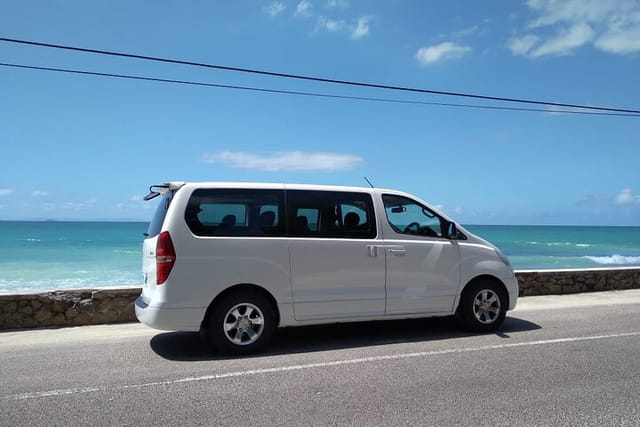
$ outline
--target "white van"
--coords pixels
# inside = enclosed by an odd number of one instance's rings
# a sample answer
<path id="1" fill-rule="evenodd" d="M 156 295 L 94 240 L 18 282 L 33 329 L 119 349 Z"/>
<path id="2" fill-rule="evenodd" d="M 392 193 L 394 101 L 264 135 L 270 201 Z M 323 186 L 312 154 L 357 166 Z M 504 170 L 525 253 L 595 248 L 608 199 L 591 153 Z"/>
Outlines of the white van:
<path id="1" fill-rule="evenodd" d="M 143 323 L 160 330 L 199 331 L 221 353 L 244 354 L 254 352 L 268 343 L 277 327 L 343 322 L 456 315 L 467 328 L 476 331 L 493 331 L 502 324 L 506 311 L 515 308 L 518 292 L 518 283 L 509 261 L 495 246 L 470 233 L 433 207 L 409 194 L 387 189 L 308 185 L 274 184 L 173 182 L 151 187 L 146 200 L 162 196 L 143 244 L 144 288 L 135 305 L 136 316 Z"/>

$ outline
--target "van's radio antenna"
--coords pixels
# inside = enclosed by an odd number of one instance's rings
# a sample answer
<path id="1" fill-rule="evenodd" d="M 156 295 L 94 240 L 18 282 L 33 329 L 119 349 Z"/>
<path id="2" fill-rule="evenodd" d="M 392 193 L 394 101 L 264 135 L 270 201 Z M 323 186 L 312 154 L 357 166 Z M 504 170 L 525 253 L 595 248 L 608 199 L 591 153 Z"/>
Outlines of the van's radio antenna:
<path id="1" fill-rule="evenodd" d="M 368 184 L 369 184 L 371 188 L 375 188 L 374 186 L 365 175 L 364 178 Z"/>

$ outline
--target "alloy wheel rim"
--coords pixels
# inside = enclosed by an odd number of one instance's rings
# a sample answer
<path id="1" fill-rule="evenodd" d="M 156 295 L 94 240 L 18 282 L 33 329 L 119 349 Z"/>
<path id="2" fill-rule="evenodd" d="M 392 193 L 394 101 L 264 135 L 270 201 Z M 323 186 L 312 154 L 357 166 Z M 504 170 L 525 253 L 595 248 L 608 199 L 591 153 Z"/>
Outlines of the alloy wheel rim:
<path id="1" fill-rule="evenodd" d="M 256 305 L 249 303 L 241 303 L 232 307 L 225 316 L 223 322 L 223 328 L 225 336 L 228 340 L 234 344 L 243 346 L 252 344 L 256 342 L 262 334 L 264 327 L 264 316 L 262 312 Z"/>
<path id="2" fill-rule="evenodd" d="M 494 291 L 486 289 L 477 293 L 473 302 L 473 311 L 475 316 L 478 321 L 484 324 L 490 324 L 496 321 L 496 320 L 500 314 L 501 304 L 499 296 Z"/>

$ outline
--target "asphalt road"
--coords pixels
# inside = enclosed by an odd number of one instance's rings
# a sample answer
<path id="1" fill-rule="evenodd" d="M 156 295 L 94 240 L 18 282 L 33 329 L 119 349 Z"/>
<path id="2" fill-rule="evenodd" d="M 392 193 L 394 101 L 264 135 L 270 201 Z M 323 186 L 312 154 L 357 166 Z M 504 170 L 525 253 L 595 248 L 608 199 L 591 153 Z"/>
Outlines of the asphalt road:
<path id="1" fill-rule="evenodd" d="M 269 353 L 245 358 L 222 358 L 208 352 L 199 342 L 198 334 L 158 332 L 138 324 L 85 327 L 0 333 L 0 426 L 72 425 L 252 425 L 640 425 L 640 290 L 570 296 L 520 298 L 518 309 L 509 313 L 503 329 L 497 334 L 473 335 L 459 331 L 451 318 L 282 329 Z"/>

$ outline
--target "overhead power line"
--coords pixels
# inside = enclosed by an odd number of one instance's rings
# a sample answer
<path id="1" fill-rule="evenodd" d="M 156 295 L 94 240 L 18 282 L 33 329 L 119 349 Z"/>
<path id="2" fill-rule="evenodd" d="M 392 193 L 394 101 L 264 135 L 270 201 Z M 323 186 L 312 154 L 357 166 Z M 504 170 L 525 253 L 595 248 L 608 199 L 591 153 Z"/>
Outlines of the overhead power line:
<path id="1" fill-rule="evenodd" d="M 512 103 L 520 103 L 558 107 L 624 113 L 640 114 L 640 110 L 574 104 L 492 96 L 467 93 L 435 90 L 389 85 L 343 80 L 276 72 L 245 68 L 211 64 L 190 61 L 156 57 L 143 55 L 70 46 L 1 37 L 0 41 L 12 43 L 81 52 L 143 60 L 200 67 L 228 71 L 238 72 L 284 78 L 343 85 L 428 94 L 471 98 Z"/>
<path id="2" fill-rule="evenodd" d="M 281 90 L 247 86 L 229 85 L 182 80 L 157 78 L 151 77 L 122 74 L 96 72 L 92 71 L 16 64 L 0 62 L 0 66 L 6 67 L 83 75 L 155 82 L 207 87 L 241 90 L 269 93 L 339 99 L 409 104 L 439 106 L 482 109 L 516 111 L 592 115 L 640 117 L 638 114 L 571 110 L 554 110 L 535 108 L 515 107 L 480 105 L 421 101 L 368 97 L 363 97 L 331 94 L 311 92 Z"/>

